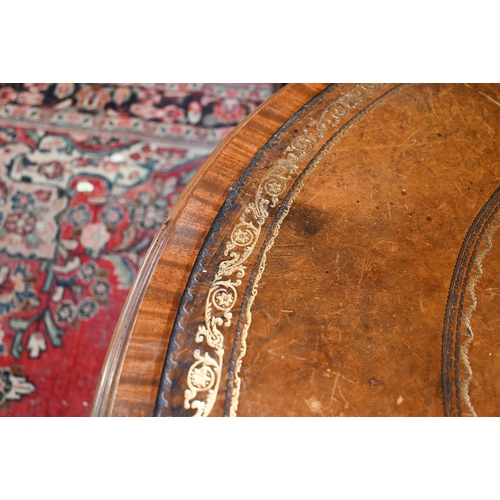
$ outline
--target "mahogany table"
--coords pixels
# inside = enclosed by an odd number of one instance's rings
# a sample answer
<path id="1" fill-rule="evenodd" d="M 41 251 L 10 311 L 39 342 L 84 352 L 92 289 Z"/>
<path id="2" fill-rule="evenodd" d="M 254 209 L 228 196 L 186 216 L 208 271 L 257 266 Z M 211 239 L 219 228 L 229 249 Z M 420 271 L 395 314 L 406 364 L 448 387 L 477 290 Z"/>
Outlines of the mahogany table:
<path id="1" fill-rule="evenodd" d="M 136 279 L 116 329 L 94 401 L 93 416 L 479 416 L 500 415 L 500 341 L 498 333 L 500 302 L 500 86 L 483 84 L 290 84 L 281 89 L 233 131 L 201 168 L 163 224 Z"/>

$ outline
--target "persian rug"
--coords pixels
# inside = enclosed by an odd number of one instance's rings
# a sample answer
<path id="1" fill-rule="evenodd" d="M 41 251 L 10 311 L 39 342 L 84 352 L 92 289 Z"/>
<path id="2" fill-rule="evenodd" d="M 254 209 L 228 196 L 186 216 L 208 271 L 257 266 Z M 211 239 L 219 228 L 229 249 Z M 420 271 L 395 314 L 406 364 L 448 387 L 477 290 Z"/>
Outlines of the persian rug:
<path id="1" fill-rule="evenodd" d="M 179 194 L 205 159 L 231 129 L 272 93 L 272 84 L 0 84 L 0 416 L 84 416 L 88 414 L 108 345 L 128 292 L 149 245 Z"/>

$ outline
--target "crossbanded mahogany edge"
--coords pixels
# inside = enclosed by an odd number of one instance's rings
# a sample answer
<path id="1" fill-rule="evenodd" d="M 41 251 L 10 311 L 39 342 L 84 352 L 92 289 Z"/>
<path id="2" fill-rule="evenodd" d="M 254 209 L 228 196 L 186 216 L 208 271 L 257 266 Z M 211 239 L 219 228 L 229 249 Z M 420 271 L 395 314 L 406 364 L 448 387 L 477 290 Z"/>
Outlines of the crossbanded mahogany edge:
<path id="1" fill-rule="evenodd" d="M 114 332 L 94 398 L 91 416 L 152 416 L 164 361 L 178 307 L 192 268 L 213 221 L 225 200 L 233 185 L 253 158 L 275 132 L 299 109 L 326 88 L 327 84 L 289 84 L 271 97 L 236 127 L 208 158 L 182 193 L 154 239 L 130 291 Z"/>

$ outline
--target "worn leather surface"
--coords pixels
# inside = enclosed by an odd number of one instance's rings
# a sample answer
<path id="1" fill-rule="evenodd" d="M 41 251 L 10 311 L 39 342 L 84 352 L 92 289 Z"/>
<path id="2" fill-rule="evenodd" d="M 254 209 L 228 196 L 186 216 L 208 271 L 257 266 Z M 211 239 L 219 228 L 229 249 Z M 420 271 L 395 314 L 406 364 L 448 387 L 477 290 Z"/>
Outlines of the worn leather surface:
<path id="1" fill-rule="evenodd" d="M 172 335 L 157 406 L 157 415 L 320 416 L 391 416 L 498 415 L 500 383 L 499 300 L 500 243 L 497 190 L 500 185 L 500 86 L 494 85 L 417 84 L 362 87 L 347 84 L 329 88 L 293 117 L 260 153 L 234 188 L 205 242 L 185 293 Z M 239 245 L 235 244 L 235 229 L 239 227 Z M 256 241 L 248 246 L 249 233 Z"/>

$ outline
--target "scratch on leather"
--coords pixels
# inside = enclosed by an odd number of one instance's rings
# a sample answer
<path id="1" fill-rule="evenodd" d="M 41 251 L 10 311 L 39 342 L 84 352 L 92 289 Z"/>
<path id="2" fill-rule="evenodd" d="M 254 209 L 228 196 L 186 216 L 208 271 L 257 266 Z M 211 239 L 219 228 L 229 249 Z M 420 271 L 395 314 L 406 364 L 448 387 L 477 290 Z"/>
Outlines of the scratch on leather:
<path id="1" fill-rule="evenodd" d="M 214 406 L 219 389 L 224 359 L 224 329 L 231 325 L 233 308 L 237 301 L 237 290 L 245 276 L 246 262 L 254 250 L 272 208 L 276 207 L 282 194 L 286 192 L 290 180 L 298 173 L 298 162 L 305 160 L 311 153 L 327 132 L 337 126 L 351 110 L 355 110 L 368 98 L 385 86 L 382 84 L 359 84 L 327 106 L 318 120 L 313 120 L 299 135 L 295 136 L 279 160 L 274 163 L 259 185 L 251 202 L 243 209 L 237 224 L 233 229 L 227 242 L 223 260 L 219 264 L 205 303 L 205 323 L 199 326 L 194 339 L 204 350 L 196 349 L 192 355 L 195 359 L 190 368 L 186 379 L 187 387 L 184 398 L 184 408 L 196 410 L 196 416 L 208 416 Z M 237 375 L 245 349 L 244 339 L 237 364 L 236 379 L 237 392 L 239 392 L 239 380 Z"/>
<path id="2" fill-rule="evenodd" d="M 283 202 L 282 211 L 271 228 L 271 233 L 261 257 L 257 274 L 251 288 L 251 294 L 247 303 L 245 314 L 246 319 L 243 328 L 241 336 L 241 347 L 236 362 L 236 369 L 233 378 L 233 387 L 230 402 L 230 411 L 229 416 L 236 416 L 237 412 L 241 383 L 239 373 L 241 369 L 243 358 L 246 353 L 246 341 L 252 320 L 251 308 L 257 295 L 259 282 L 264 272 L 266 266 L 267 254 L 272 247 L 280 231 L 281 225 L 288 214 L 292 205 L 302 189 L 308 176 L 313 172 L 321 161 L 328 153 L 344 136 L 350 128 L 365 116 L 358 116 L 336 136 L 331 139 L 298 177 L 294 185 Z M 380 97 L 378 103 L 382 102 L 389 94 L 389 91 L 384 97 Z M 371 113 L 375 107 L 374 105 L 366 114 Z M 397 92 L 397 88 L 393 88 L 391 92 Z"/>

